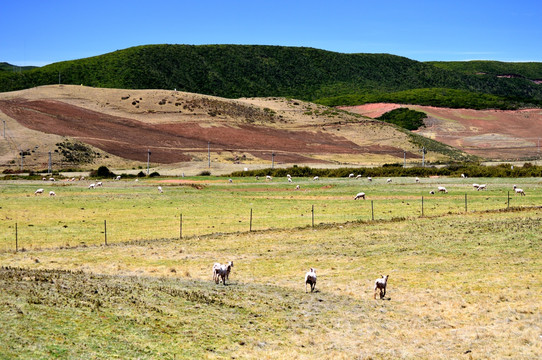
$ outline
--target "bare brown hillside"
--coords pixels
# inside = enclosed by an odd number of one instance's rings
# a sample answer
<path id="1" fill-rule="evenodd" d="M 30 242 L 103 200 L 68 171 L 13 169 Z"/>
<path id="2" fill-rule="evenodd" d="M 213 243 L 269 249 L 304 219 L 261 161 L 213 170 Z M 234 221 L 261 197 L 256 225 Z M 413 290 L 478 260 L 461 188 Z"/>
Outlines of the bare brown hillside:
<path id="1" fill-rule="evenodd" d="M 151 151 L 152 161 L 164 164 L 197 161 L 204 159 L 210 147 L 214 162 L 265 163 L 271 161 L 271 153 L 275 154 L 275 163 L 296 164 L 370 164 L 402 161 L 405 150 L 409 159 L 418 160 L 418 149 L 408 141 L 408 136 L 392 127 L 378 121 L 296 100 L 277 98 L 233 100 L 167 90 L 133 90 L 88 88 L 83 86 L 57 85 L 0 94 L 0 117 L 7 122 L 10 139 L 0 145 L 0 160 L 6 162 L 17 157 L 17 150 L 37 149 L 35 155 L 25 160 L 28 165 L 34 160 L 36 166 L 43 166 L 45 149 L 55 149 L 55 143 L 66 137 L 91 145 L 106 157 L 146 162 L 147 150 Z"/>
<path id="2" fill-rule="evenodd" d="M 527 109 L 514 111 L 490 110 L 454 109 L 412 105 L 386 104 L 368 104 L 363 106 L 349 107 L 343 109 L 367 116 L 377 117 L 388 111 L 403 106 L 426 113 L 428 117 L 425 123 L 425 128 L 421 128 L 417 133 L 452 146 L 471 154 L 490 159 L 515 160 L 521 159 L 538 158 L 542 155 L 539 142 L 542 137 L 542 109 Z"/>

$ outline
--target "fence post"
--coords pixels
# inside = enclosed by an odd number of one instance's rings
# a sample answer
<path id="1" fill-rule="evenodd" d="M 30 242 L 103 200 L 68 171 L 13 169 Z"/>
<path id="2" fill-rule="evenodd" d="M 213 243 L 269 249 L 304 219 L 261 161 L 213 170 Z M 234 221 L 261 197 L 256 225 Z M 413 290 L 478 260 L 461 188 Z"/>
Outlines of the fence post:
<path id="1" fill-rule="evenodd" d="M 508 191 L 507 204 L 507 209 L 509 209 L 510 201 L 510 191 Z"/>
<path id="2" fill-rule="evenodd" d="M 314 205 L 312 205 L 312 211 L 311 209 L 312 215 L 312 226 L 314 229 Z"/>
<path id="3" fill-rule="evenodd" d="M 250 221 L 249 230 L 251 233 L 252 229 L 252 207 L 250 210 Z"/>
<path id="4" fill-rule="evenodd" d="M 107 227 L 106 220 L 104 220 L 104 230 L 105 242 L 106 247 L 107 245 Z"/>
<path id="5" fill-rule="evenodd" d="M 467 193 L 465 193 L 465 212 L 468 212 L 467 199 Z"/>
<path id="6" fill-rule="evenodd" d="M 373 200 L 371 200 L 371 217 L 374 222 L 374 213 Z"/>
<path id="7" fill-rule="evenodd" d="M 183 224 L 182 213 L 180 213 L 180 220 L 179 235 L 180 239 L 182 239 L 182 226 Z"/>
<path id="8" fill-rule="evenodd" d="M 422 215 L 420 216 L 424 217 L 424 198 L 422 195 L 421 202 L 421 211 Z"/>
<path id="9" fill-rule="evenodd" d="M 15 232 L 16 248 L 16 252 L 18 252 L 18 225 L 16 222 L 15 227 Z"/>

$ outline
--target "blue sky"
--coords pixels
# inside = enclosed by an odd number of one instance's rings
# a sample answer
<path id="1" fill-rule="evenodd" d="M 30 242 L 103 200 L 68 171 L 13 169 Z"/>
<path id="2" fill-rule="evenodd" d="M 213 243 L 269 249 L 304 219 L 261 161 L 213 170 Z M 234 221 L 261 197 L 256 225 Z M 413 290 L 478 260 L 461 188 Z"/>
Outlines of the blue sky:
<path id="1" fill-rule="evenodd" d="M 439 60 L 455 60 L 542 61 L 542 0 L 491 1 L 461 0 L 401 1 L 397 0 L 351 1 L 334 0 L 290 1 L 227 0 L 159 1 L 110 1 L 19 0 L 5 1 L 0 5 L 0 61 L 18 65 L 43 65 L 55 62 L 95 56 L 138 45 L 159 44 L 255 44 L 311 47 L 345 53 L 389 53 L 420 61 Z"/>

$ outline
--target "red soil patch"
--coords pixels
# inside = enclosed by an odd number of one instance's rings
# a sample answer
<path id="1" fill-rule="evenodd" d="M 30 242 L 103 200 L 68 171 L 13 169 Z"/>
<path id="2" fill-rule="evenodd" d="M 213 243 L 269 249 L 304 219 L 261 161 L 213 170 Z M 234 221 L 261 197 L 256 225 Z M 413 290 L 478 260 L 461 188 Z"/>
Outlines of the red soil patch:
<path id="1" fill-rule="evenodd" d="M 246 125 L 232 126 L 221 124 L 215 126 L 203 127 L 194 122 L 187 122 L 171 124 L 150 124 L 126 118 L 109 115 L 85 109 L 58 101 L 46 100 L 31 101 L 23 99 L 0 101 L 0 110 L 26 127 L 39 131 L 65 136 L 69 136 L 123 158 L 141 161 L 147 161 L 147 149 L 151 149 L 153 162 L 164 163 L 173 163 L 191 160 L 190 152 L 207 152 L 208 141 L 213 152 L 228 151 L 246 151 L 254 156 L 269 159 L 271 150 L 275 151 L 280 162 L 324 162 L 309 158 L 308 155 L 325 154 L 350 154 L 368 152 L 369 148 L 362 147 L 344 138 L 322 132 L 296 131 L 289 131 L 259 126 Z"/>
<path id="2" fill-rule="evenodd" d="M 368 117 L 375 118 L 379 117 L 385 113 L 403 106 L 398 104 L 380 103 L 372 103 L 370 104 L 366 104 L 357 106 L 339 107 L 340 109 L 360 114 Z"/>
<path id="3" fill-rule="evenodd" d="M 512 111 L 459 109 L 441 108 L 425 106 L 390 104 L 377 103 L 344 108 L 342 109 L 372 117 L 378 117 L 384 113 L 403 106 L 426 113 L 428 117 L 425 121 L 426 128 L 418 129 L 417 133 L 455 147 L 468 153 L 492 159 L 503 159 L 507 160 L 536 157 L 540 155 L 538 144 L 538 139 L 542 137 L 542 109 L 531 109 Z"/>

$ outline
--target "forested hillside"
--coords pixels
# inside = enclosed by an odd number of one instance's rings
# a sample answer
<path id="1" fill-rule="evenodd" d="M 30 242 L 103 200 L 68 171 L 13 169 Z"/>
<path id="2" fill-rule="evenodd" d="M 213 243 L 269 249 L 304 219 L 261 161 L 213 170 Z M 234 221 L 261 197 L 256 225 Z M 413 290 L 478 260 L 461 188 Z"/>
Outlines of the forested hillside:
<path id="1" fill-rule="evenodd" d="M 97 87 L 143 89 L 172 89 L 231 98 L 281 96 L 337 105 L 337 101 L 344 101 L 361 103 L 369 101 L 390 101 L 430 104 L 436 97 L 440 106 L 465 106 L 464 100 L 476 99 L 475 104 L 466 105 L 481 108 L 513 108 L 542 104 L 542 87 L 525 78 L 507 78 L 473 75 L 429 63 L 424 63 L 397 56 L 385 54 L 344 54 L 309 48 L 272 46 L 212 45 L 195 46 L 184 45 L 151 45 L 130 48 L 94 57 L 57 63 L 35 69 L 19 72 L 0 71 L 0 91 L 9 91 L 49 84 L 81 84 Z M 435 96 L 444 92 L 446 96 Z"/>

